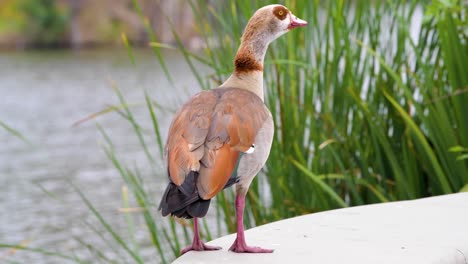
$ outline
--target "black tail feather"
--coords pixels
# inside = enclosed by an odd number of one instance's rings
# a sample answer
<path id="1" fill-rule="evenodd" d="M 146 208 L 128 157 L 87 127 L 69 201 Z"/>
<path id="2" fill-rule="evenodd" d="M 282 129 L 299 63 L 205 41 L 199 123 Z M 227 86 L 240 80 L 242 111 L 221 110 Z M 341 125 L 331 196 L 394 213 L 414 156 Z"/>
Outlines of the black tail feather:
<path id="1" fill-rule="evenodd" d="M 192 216 L 195 217 L 201 217 L 206 215 L 209 208 L 210 202 L 212 200 L 207 200 L 199 199 L 197 202 L 193 203 L 189 206 L 187 208 L 187 213 Z"/>
<path id="2" fill-rule="evenodd" d="M 199 172 L 191 171 L 187 176 L 184 182 L 180 187 L 171 182 L 168 185 L 162 197 L 159 208 L 162 212 L 163 217 L 170 214 L 177 217 L 184 218 L 202 217 L 206 215 L 210 204 L 210 200 L 203 200 L 198 194 L 196 184 Z"/>

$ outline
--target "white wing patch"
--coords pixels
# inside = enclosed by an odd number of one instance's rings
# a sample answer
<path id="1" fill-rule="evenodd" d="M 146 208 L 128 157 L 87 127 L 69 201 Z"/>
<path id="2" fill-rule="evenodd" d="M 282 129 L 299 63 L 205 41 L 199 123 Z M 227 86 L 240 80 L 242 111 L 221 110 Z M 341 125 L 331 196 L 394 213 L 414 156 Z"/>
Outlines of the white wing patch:
<path id="1" fill-rule="evenodd" d="M 255 144 L 252 144 L 250 148 L 246 151 L 245 152 L 246 154 L 250 154 L 254 152 L 255 150 Z"/>

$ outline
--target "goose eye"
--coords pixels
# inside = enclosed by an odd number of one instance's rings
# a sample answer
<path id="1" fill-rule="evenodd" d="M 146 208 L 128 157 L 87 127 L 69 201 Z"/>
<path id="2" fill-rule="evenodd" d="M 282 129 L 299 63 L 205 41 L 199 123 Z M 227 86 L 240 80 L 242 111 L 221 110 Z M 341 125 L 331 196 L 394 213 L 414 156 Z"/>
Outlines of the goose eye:
<path id="1" fill-rule="evenodd" d="M 274 14 L 278 19 L 283 20 L 286 18 L 287 13 L 287 9 L 286 9 L 282 6 L 279 6 L 275 7 L 273 11 L 274 11 Z"/>

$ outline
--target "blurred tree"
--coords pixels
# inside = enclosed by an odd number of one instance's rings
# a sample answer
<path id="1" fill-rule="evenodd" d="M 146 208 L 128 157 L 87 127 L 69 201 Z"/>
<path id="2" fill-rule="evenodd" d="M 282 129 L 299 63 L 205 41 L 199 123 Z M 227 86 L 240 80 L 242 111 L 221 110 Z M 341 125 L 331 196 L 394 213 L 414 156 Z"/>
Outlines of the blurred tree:
<path id="1" fill-rule="evenodd" d="M 24 14 L 25 20 L 23 25 L 26 38 L 29 43 L 34 43 L 39 46 L 48 45 L 46 46 L 63 44 L 65 39 L 68 20 L 68 15 L 66 9 L 61 10 L 58 6 L 55 0 L 19 0 L 20 2 L 19 9 Z"/>
<path id="2" fill-rule="evenodd" d="M 0 3 L 0 33 L 13 33 L 19 30 L 19 26 L 22 20 L 24 19 L 22 15 L 18 10 L 19 9 L 17 0 L 2 0 Z"/>

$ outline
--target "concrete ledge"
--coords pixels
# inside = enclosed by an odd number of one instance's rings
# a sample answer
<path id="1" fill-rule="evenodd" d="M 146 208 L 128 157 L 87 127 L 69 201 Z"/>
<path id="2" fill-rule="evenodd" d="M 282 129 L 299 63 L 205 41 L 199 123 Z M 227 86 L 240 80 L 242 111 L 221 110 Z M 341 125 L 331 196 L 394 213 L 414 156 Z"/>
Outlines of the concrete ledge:
<path id="1" fill-rule="evenodd" d="M 421 264 L 435 263 L 440 264 L 468 264 L 468 193 L 460 193 L 423 199 L 355 207 L 312 214 L 279 221 L 245 231 L 247 244 L 275 249 L 273 254 L 238 254 L 226 251 L 235 239 L 235 234 L 226 236 L 212 241 L 207 244 L 223 246 L 223 250 L 206 252 L 190 252 L 177 259 L 174 263 L 266 263 L 313 263 L 317 264 L 338 263 L 374 264 L 378 263 Z"/>

